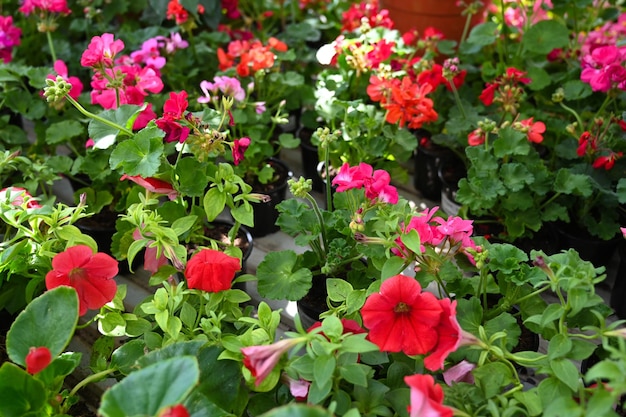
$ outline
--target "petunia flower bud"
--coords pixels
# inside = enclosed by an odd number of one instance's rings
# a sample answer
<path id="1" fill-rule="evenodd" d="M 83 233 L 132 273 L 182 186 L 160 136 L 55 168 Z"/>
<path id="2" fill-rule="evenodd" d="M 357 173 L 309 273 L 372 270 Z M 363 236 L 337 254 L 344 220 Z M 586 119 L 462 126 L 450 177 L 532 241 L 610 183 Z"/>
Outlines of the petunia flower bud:
<path id="1" fill-rule="evenodd" d="M 31 347 L 25 359 L 26 365 L 26 371 L 32 375 L 40 372 L 46 368 L 50 364 L 52 360 L 52 356 L 50 351 L 47 347 L 43 346 L 41 347 Z"/>

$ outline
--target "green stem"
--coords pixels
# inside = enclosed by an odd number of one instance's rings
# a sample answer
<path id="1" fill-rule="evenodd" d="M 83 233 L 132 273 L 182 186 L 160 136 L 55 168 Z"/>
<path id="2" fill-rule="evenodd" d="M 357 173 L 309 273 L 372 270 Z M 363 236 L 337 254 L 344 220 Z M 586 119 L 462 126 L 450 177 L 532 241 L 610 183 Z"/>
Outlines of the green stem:
<path id="1" fill-rule="evenodd" d="M 45 31 L 50 51 L 52 58 L 53 63 L 55 63 L 57 59 L 55 50 L 50 31 Z"/>
<path id="2" fill-rule="evenodd" d="M 460 97 L 457 90 L 455 85 L 453 79 L 450 79 L 449 84 L 453 93 L 454 98 L 460 110 L 464 120 L 467 120 L 467 116 L 464 108 L 461 102 Z"/>
<path id="3" fill-rule="evenodd" d="M 129 136 L 133 136 L 133 132 L 113 122 L 103 118 L 96 114 L 92 113 L 87 110 L 80 104 L 78 102 L 68 95 L 66 95 L 66 99 L 80 111 L 84 115 L 110 127 L 117 129 Z"/>
<path id="4" fill-rule="evenodd" d="M 116 369 L 110 368 L 91 375 L 87 377 L 78 383 L 72 390 L 67 397 L 69 398 L 73 397 L 82 387 L 92 382 L 96 382 L 105 376 L 110 374 L 116 371 Z"/>
<path id="5" fill-rule="evenodd" d="M 584 130 L 585 128 L 584 124 L 577 112 L 573 109 L 566 105 L 561 102 L 559 102 L 559 105 L 565 110 L 571 113 L 576 119 L 580 127 L 580 128 Z"/>
<path id="6" fill-rule="evenodd" d="M 321 248 L 325 253 L 327 249 L 326 246 L 327 239 L 327 235 L 324 220 L 322 214 L 316 201 L 311 195 L 307 193 L 306 198 L 309 202 L 312 207 L 315 214 L 318 220 L 320 226 L 321 232 L 322 247 Z"/>

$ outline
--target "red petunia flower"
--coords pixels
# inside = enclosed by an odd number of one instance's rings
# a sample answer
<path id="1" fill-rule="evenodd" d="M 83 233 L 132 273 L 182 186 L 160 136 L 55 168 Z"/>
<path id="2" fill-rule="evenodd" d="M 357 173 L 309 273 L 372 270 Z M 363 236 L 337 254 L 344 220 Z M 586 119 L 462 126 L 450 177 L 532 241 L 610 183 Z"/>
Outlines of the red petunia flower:
<path id="1" fill-rule="evenodd" d="M 46 368 L 50 364 L 52 360 L 52 356 L 50 351 L 47 347 L 44 346 L 40 347 L 30 347 L 29 351 L 25 359 L 26 367 L 27 372 L 32 375 L 40 372 Z"/>
<path id="2" fill-rule="evenodd" d="M 184 274 L 187 281 L 188 288 L 193 289 L 199 289 L 208 292 L 218 292 L 230 289 L 232 281 L 236 272 L 241 270 L 241 263 L 239 259 L 228 255 L 220 251 L 211 249 L 202 249 L 191 258 L 187 264 Z"/>
<path id="3" fill-rule="evenodd" d="M 137 184 L 143 187 L 147 190 L 154 193 L 167 195 L 170 200 L 176 199 L 178 195 L 176 191 L 171 185 L 165 181 L 155 178 L 144 178 L 140 176 L 131 176 L 124 174 L 120 179 L 120 181 L 128 179 Z"/>
<path id="4" fill-rule="evenodd" d="M 444 298 L 438 302 L 442 308 L 442 313 L 436 329 L 438 337 L 436 345 L 431 354 L 424 359 L 424 364 L 427 369 L 433 371 L 439 370 L 444 368 L 444 361 L 450 353 L 456 351 L 463 341 L 463 332 L 456 318 L 456 300 L 452 301 L 448 298 Z"/>
<path id="5" fill-rule="evenodd" d="M 369 329 L 369 340 L 379 346 L 382 351 L 393 352 L 403 352 L 408 355 L 420 355 L 428 353 L 437 346 L 439 336 L 437 332 L 443 310 L 439 301 L 432 293 L 422 293 L 420 284 L 414 279 L 403 275 L 397 275 L 384 281 L 381 286 L 380 291 L 369 296 L 361 310 L 364 326 Z"/>
<path id="6" fill-rule="evenodd" d="M 403 379 L 410 388 L 410 402 L 409 411 L 410 417 L 452 417 L 454 413 L 452 409 L 443 405 L 443 400 L 444 396 L 441 386 L 435 384 L 434 378 L 430 375 L 414 374 L 416 375 L 407 376 Z"/>
<path id="7" fill-rule="evenodd" d="M 118 261 L 107 254 L 98 252 L 94 254 L 91 248 L 85 245 L 78 245 L 69 248 L 53 257 L 52 262 L 53 269 L 46 274 L 45 280 L 48 291 L 61 285 L 73 287 L 77 292 L 79 300 L 79 315 L 84 315 L 88 309 L 98 309 L 112 300 L 115 295 L 117 288 L 114 278 L 118 273 Z"/>

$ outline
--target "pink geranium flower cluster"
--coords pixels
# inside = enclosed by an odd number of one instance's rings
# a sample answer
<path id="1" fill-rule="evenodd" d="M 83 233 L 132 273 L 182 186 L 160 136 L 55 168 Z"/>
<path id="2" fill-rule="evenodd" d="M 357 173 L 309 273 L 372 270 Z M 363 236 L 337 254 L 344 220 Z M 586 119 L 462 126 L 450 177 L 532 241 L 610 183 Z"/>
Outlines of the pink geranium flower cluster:
<path id="1" fill-rule="evenodd" d="M 457 216 L 449 216 L 446 220 L 439 216 L 433 217 L 440 207 L 435 206 L 431 209 L 426 209 L 417 216 L 413 217 L 406 226 L 402 229 L 401 233 L 405 234 L 413 230 L 417 231 L 420 238 L 420 249 L 423 254 L 427 251 L 425 245 L 436 247 L 441 247 L 448 246 L 448 255 L 453 255 L 457 252 L 465 253 L 472 262 L 473 258 L 471 253 L 466 250 L 479 251 L 479 247 L 474 242 L 471 237 L 473 230 L 473 221 L 463 219 Z M 407 249 L 402 242 L 400 236 L 396 240 L 397 248 L 391 249 L 397 256 L 408 257 Z"/>
<path id="2" fill-rule="evenodd" d="M 22 4 L 18 10 L 22 13 L 27 16 L 32 13 L 36 13 L 44 17 L 46 14 L 51 13 L 63 14 L 66 15 L 71 13 L 71 11 L 68 7 L 66 0 L 24 0 Z"/>
<path id="3" fill-rule="evenodd" d="M 14 25 L 12 16 L 0 16 L 0 58 L 4 63 L 8 63 L 12 61 L 12 52 L 14 47 L 20 45 L 22 30 Z"/>
<path id="4" fill-rule="evenodd" d="M 372 166 L 366 163 L 361 163 L 357 166 L 350 167 L 348 163 L 344 163 L 331 183 L 337 187 L 337 192 L 342 192 L 351 189 L 365 189 L 365 196 L 374 203 L 378 201 L 387 203 L 396 204 L 398 201 L 398 193 L 396 188 L 390 185 L 391 178 L 388 172 L 384 170 L 373 170 Z"/>
<path id="5" fill-rule="evenodd" d="M 582 71 L 580 76 L 582 81 L 588 83 L 594 91 L 607 92 L 612 89 L 626 90 L 626 48 L 613 45 L 608 45 L 595 48 L 590 54 L 583 55 L 581 58 Z"/>
<path id="6" fill-rule="evenodd" d="M 114 34 L 106 33 L 101 36 L 94 36 L 81 58 L 81 66 L 90 67 L 94 70 L 91 82 L 92 91 L 91 95 L 92 103 L 101 105 L 105 109 L 116 108 L 123 104 L 142 105 L 149 93 L 160 93 L 163 87 L 159 68 L 147 64 L 143 65 L 137 62 L 130 56 L 123 55 L 118 57 L 119 53 L 125 48 L 123 41 L 114 39 Z M 160 62 L 152 56 L 150 62 Z"/>

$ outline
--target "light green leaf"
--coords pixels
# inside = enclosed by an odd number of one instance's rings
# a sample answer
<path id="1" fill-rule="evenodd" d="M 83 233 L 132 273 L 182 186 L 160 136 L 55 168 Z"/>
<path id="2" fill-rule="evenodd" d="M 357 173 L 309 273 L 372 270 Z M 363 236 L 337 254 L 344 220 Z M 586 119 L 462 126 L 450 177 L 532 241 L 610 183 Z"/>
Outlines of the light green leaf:
<path id="1" fill-rule="evenodd" d="M 31 347 L 47 347 L 50 351 L 53 358 L 57 357 L 65 348 L 73 335 L 75 327 L 78 321 L 78 296 L 75 289 L 67 286 L 61 286 L 48 291 L 33 300 L 17 317 L 7 334 L 6 342 L 8 355 L 11 360 L 21 366 L 25 366 L 25 359 Z"/>

